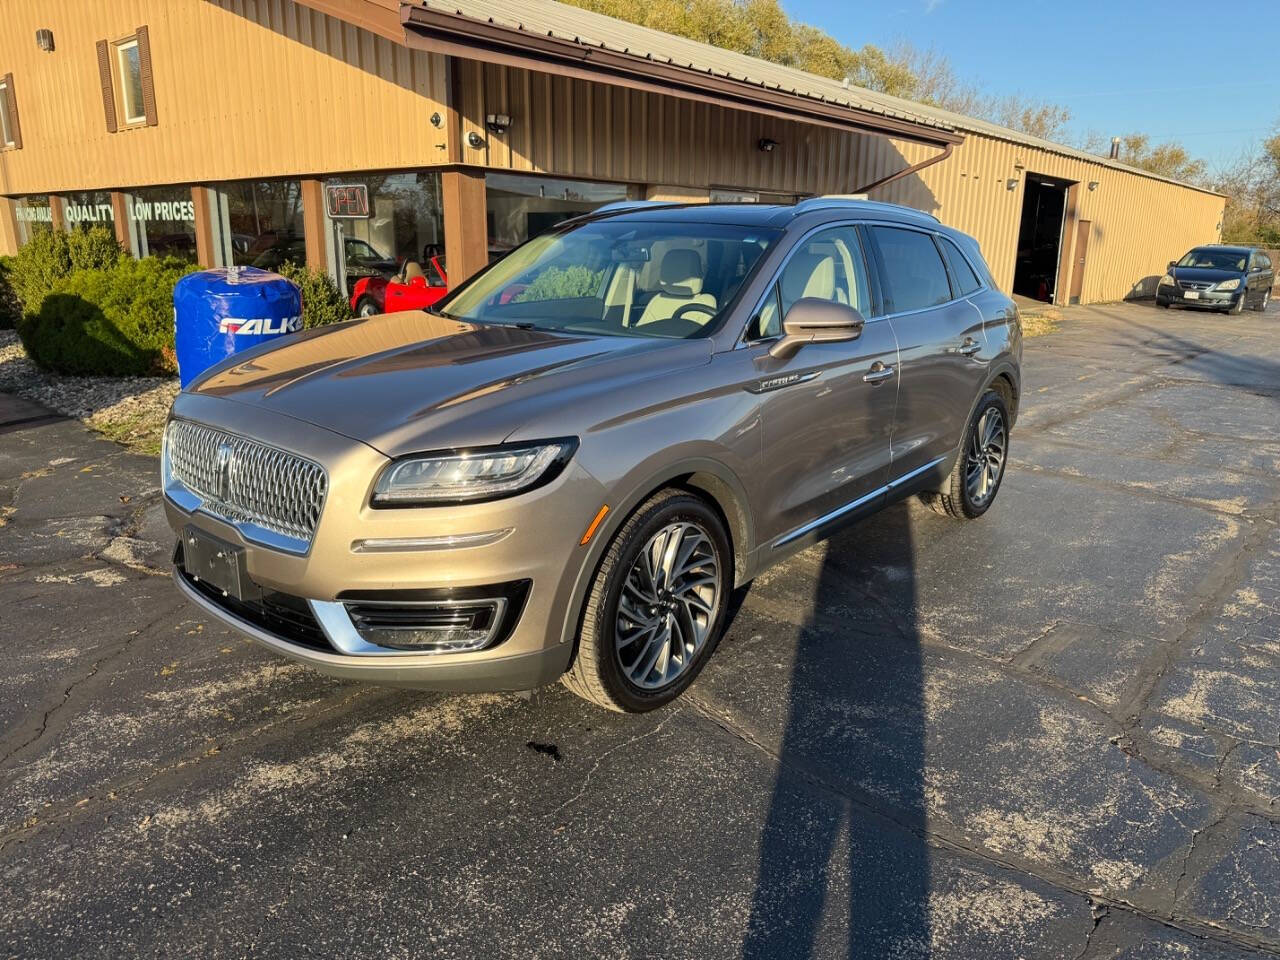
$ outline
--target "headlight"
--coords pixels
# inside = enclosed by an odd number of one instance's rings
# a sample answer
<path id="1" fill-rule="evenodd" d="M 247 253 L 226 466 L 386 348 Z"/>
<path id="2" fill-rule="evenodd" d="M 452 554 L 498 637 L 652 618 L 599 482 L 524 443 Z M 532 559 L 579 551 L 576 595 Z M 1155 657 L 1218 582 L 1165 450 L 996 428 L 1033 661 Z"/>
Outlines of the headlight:
<path id="1" fill-rule="evenodd" d="M 1233 279 L 1222 281 L 1216 285 L 1216 289 L 1220 291 L 1229 291 L 1237 289 L 1240 285 L 1240 278 L 1233 278 Z"/>
<path id="2" fill-rule="evenodd" d="M 1174 278 L 1169 274 L 1165 274 L 1160 280 L 1158 285 L 1161 286 L 1169 285 L 1171 286 L 1175 284 Z"/>
<path id="3" fill-rule="evenodd" d="M 573 438 L 490 448 L 483 448 L 410 457 L 396 461 L 386 467 L 378 478 L 372 498 L 375 507 L 424 506 L 498 499 L 531 489 L 551 481 L 563 469 L 578 444 Z"/>

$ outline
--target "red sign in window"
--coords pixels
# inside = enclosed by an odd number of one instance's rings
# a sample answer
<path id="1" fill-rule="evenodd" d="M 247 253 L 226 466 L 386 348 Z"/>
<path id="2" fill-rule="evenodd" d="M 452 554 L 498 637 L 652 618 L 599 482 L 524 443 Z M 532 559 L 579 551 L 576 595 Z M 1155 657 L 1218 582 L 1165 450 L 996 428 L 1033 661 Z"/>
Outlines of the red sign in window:
<path id="1" fill-rule="evenodd" d="M 327 211 L 330 218 L 369 218 L 368 190 L 364 183 L 356 184 L 325 184 L 325 191 Z"/>

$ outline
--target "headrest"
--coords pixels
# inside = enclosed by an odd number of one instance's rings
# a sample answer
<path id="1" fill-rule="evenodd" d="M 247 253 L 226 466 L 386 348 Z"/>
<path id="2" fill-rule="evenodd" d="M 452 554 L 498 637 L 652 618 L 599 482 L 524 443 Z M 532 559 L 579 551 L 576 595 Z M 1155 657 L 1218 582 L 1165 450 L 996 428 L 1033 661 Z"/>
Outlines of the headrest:
<path id="1" fill-rule="evenodd" d="M 404 267 L 403 277 L 405 283 L 414 278 L 426 278 L 421 265 L 414 261 L 407 261 Z"/>
<path id="2" fill-rule="evenodd" d="M 703 273 L 701 257 L 695 249 L 672 249 L 665 254 L 661 263 L 659 285 L 663 292 L 670 295 L 688 297 L 695 296 L 701 292 L 703 284 Z"/>
<path id="3" fill-rule="evenodd" d="M 826 300 L 835 300 L 835 265 L 833 256 L 800 251 L 791 260 L 785 269 L 781 281 L 783 300 L 789 304 L 805 297 L 813 297 Z"/>

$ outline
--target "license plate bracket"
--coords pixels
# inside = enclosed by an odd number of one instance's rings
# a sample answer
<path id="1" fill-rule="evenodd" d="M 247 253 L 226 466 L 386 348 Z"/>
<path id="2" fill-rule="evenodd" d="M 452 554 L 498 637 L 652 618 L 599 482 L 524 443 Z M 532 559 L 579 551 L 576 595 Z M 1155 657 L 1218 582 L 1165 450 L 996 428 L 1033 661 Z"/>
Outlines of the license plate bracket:
<path id="1" fill-rule="evenodd" d="M 243 548 L 222 540 L 192 525 L 186 525 L 182 532 L 183 556 L 183 567 L 188 575 L 239 601 L 255 598 L 260 595 L 260 588 L 249 578 Z"/>

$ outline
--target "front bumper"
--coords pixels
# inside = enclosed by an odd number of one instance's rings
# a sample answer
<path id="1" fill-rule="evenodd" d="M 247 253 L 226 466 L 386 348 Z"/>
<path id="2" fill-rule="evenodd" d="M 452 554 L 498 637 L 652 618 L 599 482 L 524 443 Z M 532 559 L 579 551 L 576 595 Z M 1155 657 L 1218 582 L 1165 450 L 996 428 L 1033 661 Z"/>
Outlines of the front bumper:
<path id="1" fill-rule="evenodd" d="M 528 584 L 511 631 L 483 649 L 436 652 L 353 649 L 325 633 L 319 643 L 300 642 L 287 631 L 251 621 L 196 588 L 176 569 L 179 590 L 206 612 L 272 650 L 334 676 L 417 688 L 466 691 L 526 689 L 553 681 L 569 666 L 585 574 L 593 554 L 578 541 L 604 500 L 604 487 L 573 461 L 552 482 L 524 494 L 487 503 L 423 508 L 372 509 L 368 504 L 373 481 L 388 459 L 376 450 L 325 429 L 253 406 L 206 396 L 182 394 L 176 404 L 174 414 L 258 440 L 311 459 L 327 468 L 330 489 L 308 550 L 300 555 L 249 542 L 232 523 L 164 498 L 168 523 L 178 535 L 188 524 L 243 550 L 245 572 L 253 584 L 311 605 L 311 612 L 336 616 L 352 595 L 485 588 L 514 581 Z M 499 530 L 504 535 L 493 542 L 429 549 L 368 549 L 368 542 L 473 534 Z M 322 633 L 336 623 L 318 615 Z"/>
<path id="2" fill-rule="evenodd" d="M 1157 303 L 1212 310 L 1231 310 L 1238 300 L 1245 295 L 1244 289 L 1226 292 L 1213 290 L 1192 291 L 1198 295 L 1191 299 L 1186 298 L 1187 291 L 1175 286 L 1164 285 L 1157 288 L 1156 297 Z"/>
<path id="3" fill-rule="evenodd" d="M 187 599 L 211 616 L 274 652 L 336 678 L 423 689 L 465 692 L 528 690 L 553 682 L 568 668 L 571 646 L 564 644 L 528 653 L 454 661 L 446 654 L 389 656 L 376 658 L 351 656 L 293 640 L 241 617 L 196 588 L 176 566 L 173 579 Z"/>

